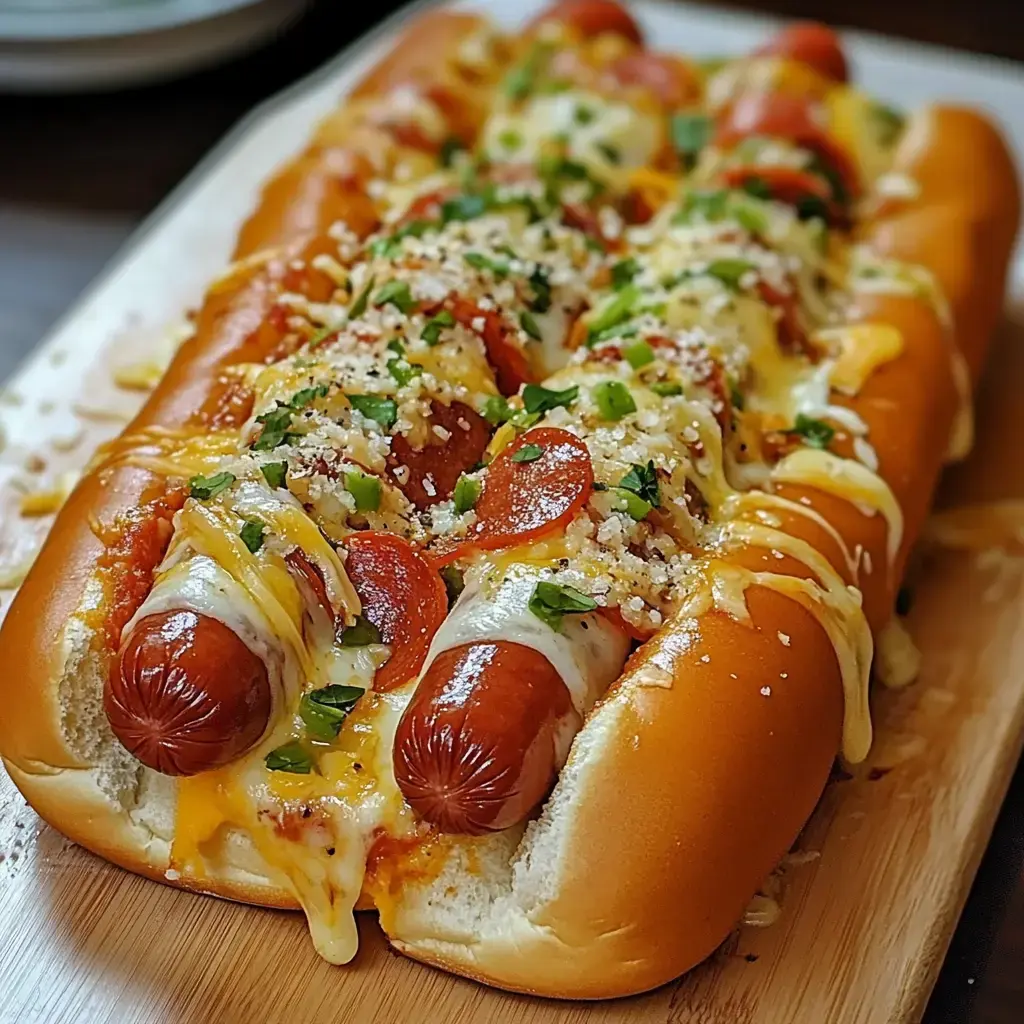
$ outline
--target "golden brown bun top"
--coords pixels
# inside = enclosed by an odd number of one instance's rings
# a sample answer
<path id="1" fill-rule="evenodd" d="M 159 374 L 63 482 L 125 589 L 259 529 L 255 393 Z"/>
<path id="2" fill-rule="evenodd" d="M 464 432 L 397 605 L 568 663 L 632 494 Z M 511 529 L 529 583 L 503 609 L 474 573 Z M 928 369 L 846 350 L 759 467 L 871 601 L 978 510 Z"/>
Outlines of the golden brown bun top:
<path id="1" fill-rule="evenodd" d="M 975 381 L 980 375 L 989 338 L 1001 315 L 1008 265 L 1021 217 L 1020 185 L 1014 161 L 1003 135 L 991 121 L 975 110 L 953 106 L 935 106 L 912 118 L 898 154 L 896 169 L 913 180 L 921 190 L 914 199 L 887 203 L 876 223 L 867 227 L 873 244 L 882 254 L 926 265 L 933 271 L 952 309 L 958 341 Z"/>

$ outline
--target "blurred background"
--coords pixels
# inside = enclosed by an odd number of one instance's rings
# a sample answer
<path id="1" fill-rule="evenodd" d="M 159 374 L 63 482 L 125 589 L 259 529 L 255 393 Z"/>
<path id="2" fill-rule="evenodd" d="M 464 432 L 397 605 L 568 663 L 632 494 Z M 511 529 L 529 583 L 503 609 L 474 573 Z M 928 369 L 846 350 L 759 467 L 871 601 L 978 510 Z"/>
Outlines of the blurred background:
<path id="1" fill-rule="evenodd" d="M 0 381 L 4 380 L 127 238 L 133 229 L 249 109 L 326 61 L 400 5 L 395 2 L 354 3 L 349 0 L 0 0 Z M 1024 771 L 1018 771 L 929 1008 L 928 1024 L 1011 1024 L 1024 1018 Z M 751 0 L 717 6 L 804 18 L 1024 61 L 1024 0 Z"/>

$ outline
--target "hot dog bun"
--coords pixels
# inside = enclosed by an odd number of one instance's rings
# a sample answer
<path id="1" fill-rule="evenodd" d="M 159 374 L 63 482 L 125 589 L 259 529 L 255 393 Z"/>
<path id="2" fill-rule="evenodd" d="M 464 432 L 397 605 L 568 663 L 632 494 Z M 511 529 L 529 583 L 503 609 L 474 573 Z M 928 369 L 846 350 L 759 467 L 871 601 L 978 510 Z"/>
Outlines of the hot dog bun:
<path id="1" fill-rule="evenodd" d="M 670 980 L 707 957 L 732 929 L 753 893 L 786 852 L 815 807 L 849 726 L 849 693 L 844 706 L 844 647 L 825 627 L 831 620 L 800 585 L 806 576 L 826 574 L 809 553 L 819 550 L 838 576 L 864 590 L 865 615 L 875 631 L 885 625 L 908 551 L 918 535 L 964 392 L 941 317 L 918 296 L 862 296 L 861 321 L 896 324 L 905 344 L 848 402 L 870 426 L 882 476 L 899 504 L 898 514 L 867 516 L 837 494 L 780 478 L 780 493 L 816 512 L 781 516 L 780 532 L 794 541 L 782 552 L 752 541 L 725 546 L 715 580 L 741 579 L 747 621 L 704 603 L 687 607 L 632 656 L 623 674 L 588 716 L 538 820 L 482 838 L 440 837 L 429 871 L 414 849 L 372 863 L 359 906 L 376 908 L 391 943 L 409 956 L 502 988 L 565 998 L 602 998 L 647 990 Z M 110 662 L 110 609 L 97 568 L 111 553 L 96 529 L 143 503 L 162 511 L 147 519 L 152 536 L 131 536 L 134 551 L 153 546 L 150 568 L 161 558 L 160 527 L 181 504 L 158 473 L 109 459 L 75 489 L 9 615 L 0 638 L 0 659 L 22 669 L 0 676 L 0 750 L 12 779 L 42 817 L 74 841 L 129 870 L 178 887 L 271 907 L 297 906 L 285 878 L 230 818 L 203 842 L 203 872 L 171 866 L 171 843 L 183 815 L 175 780 L 144 769 L 114 740 L 101 706 Z M 894 256 L 929 268 L 949 298 L 958 348 L 975 379 L 995 321 L 1020 211 L 1016 172 L 998 131 L 978 113 L 937 106 L 913 116 L 893 168 L 918 183 L 914 197 L 881 204 L 862 230 L 862 240 L 880 256 Z M 128 433 L 184 425 L 220 384 L 221 371 L 243 342 L 262 356 L 273 347 L 245 333 L 251 311 L 264 301 L 274 270 L 258 266 L 239 270 L 227 288 L 210 294 L 196 333 Z M 319 172 L 293 167 L 268 187 L 266 211 L 246 226 L 238 253 L 247 256 L 267 245 L 301 245 L 303 233 L 340 215 L 320 185 L 297 186 Z M 477 27 L 440 15 L 428 24 L 436 45 Z M 368 711 L 386 738 L 396 718 L 381 701 Z M 841 544 L 868 552 L 854 579 Z M 752 575 L 767 572 L 793 580 L 792 586 L 761 586 Z M 586 25 L 597 4 L 574 3 Z M 303 160 L 321 160 L 323 139 Z M 352 198 L 354 218 L 366 211 L 360 198 Z"/>

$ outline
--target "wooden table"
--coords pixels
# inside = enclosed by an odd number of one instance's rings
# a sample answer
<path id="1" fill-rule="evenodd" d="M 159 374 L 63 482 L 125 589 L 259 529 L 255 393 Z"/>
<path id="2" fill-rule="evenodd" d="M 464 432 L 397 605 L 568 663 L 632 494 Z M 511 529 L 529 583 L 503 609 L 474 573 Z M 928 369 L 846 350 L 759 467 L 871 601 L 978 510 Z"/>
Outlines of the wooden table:
<path id="1" fill-rule="evenodd" d="M 0 98 L 0 378 L 7 376 L 145 215 L 246 110 L 323 61 L 385 13 L 382 5 L 360 13 L 358 5 L 346 5 L 343 33 L 333 0 L 318 0 L 305 19 L 270 48 L 184 82 L 126 93 L 94 97 Z M 1024 770 L 1016 774 L 929 1007 L 927 1023 L 1012 1024 L 1024 1016 Z M 829 3 L 777 0 L 752 6 L 796 16 L 818 15 L 846 24 L 1024 58 L 1024 5 L 992 2 L 962 3 L 951 9 L 920 0 L 898 3 L 869 0 L 833 0 Z"/>

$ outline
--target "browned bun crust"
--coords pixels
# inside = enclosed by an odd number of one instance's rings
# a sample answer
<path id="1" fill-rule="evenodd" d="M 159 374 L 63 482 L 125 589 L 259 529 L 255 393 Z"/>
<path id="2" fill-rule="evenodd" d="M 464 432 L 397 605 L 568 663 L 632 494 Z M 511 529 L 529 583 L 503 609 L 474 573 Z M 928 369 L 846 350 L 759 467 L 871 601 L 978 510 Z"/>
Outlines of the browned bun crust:
<path id="1" fill-rule="evenodd" d="M 930 267 L 952 308 L 957 343 L 976 381 L 983 367 L 990 338 L 1002 314 L 1009 260 L 1020 223 L 1021 204 L 1019 181 L 1014 161 L 1002 135 L 992 122 L 972 109 L 943 105 L 926 109 L 912 119 L 902 144 L 898 169 L 906 173 L 920 188 L 915 199 L 889 200 L 866 230 L 868 241 L 879 253 Z"/>
<path id="2" fill-rule="evenodd" d="M 843 697 L 831 644 L 811 615 L 774 591 L 751 587 L 747 595 L 753 621 L 764 624 L 753 629 L 718 611 L 665 629 L 638 651 L 596 715 L 604 733 L 581 758 L 570 804 L 560 809 L 566 821 L 560 847 L 565 854 L 545 866 L 557 877 L 555 892 L 522 922 L 503 921 L 476 943 L 459 946 L 406 940 L 414 925 L 399 912 L 393 921 L 382 911 L 382 924 L 401 951 L 504 988 L 566 998 L 604 998 L 653 989 L 703 960 L 729 933 L 769 871 L 785 853 L 816 804 L 838 748 Z M 781 645 L 773 628 L 780 622 L 790 631 L 791 646 Z M 778 680 L 769 699 L 760 692 L 766 678 Z"/>
<path id="3" fill-rule="evenodd" d="M 746 591 L 750 625 L 716 611 L 672 622 L 638 652 L 582 731 L 550 803 L 515 861 L 519 874 L 496 882 L 471 936 L 444 925 L 430 905 L 431 884 L 409 885 L 386 897 L 374 887 L 384 927 L 394 945 L 409 955 L 500 987 L 568 998 L 617 996 L 653 988 L 688 969 L 714 951 L 811 814 L 839 746 L 844 712 L 838 662 L 831 643 L 813 615 L 774 590 L 755 585 Z M 109 526 L 130 509 L 164 492 L 166 482 L 151 472 L 109 462 L 86 477 L 71 496 L 0 632 L 0 658 L 24 670 L 0 675 L 0 750 L 15 782 L 46 820 L 84 846 L 132 871 L 176 885 L 267 906 L 295 905 L 266 868 L 226 849 L 216 876 L 167 878 L 169 829 L 128 812 L 147 802 L 145 773 L 121 755 L 95 706 L 110 655 L 103 642 L 107 580 L 96 568 L 106 548 L 95 522 Z M 896 165 L 922 185 L 917 199 L 882 211 L 863 235 L 876 249 L 930 267 L 949 294 L 963 354 L 976 372 L 996 317 L 1019 208 L 1015 170 L 996 129 L 976 114 L 941 107 L 914 117 Z M 852 404 L 870 425 L 886 480 L 903 505 L 908 528 L 894 572 L 879 570 L 860 580 L 873 625 L 885 622 L 904 555 L 917 533 L 941 464 L 957 401 L 944 330 L 922 300 L 883 298 L 863 302 L 862 317 L 897 322 L 908 341 L 901 356 L 875 374 Z M 361 102 L 399 82 L 455 73 L 443 55 L 476 26 L 475 19 L 437 15 L 420 24 L 356 94 L 355 105 L 327 123 L 309 150 L 268 185 L 261 209 L 242 230 L 238 256 L 287 245 L 302 253 L 314 235 L 346 211 L 370 230 L 363 159 L 375 167 L 394 156 L 376 128 L 352 117 Z M 152 425 L 175 427 L 237 421 L 220 387 L 225 367 L 274 350 L 262 324 L 288 260 L 282 257 L 244 266 L 212 289 L 197 320 L 197 330 L 126 435 Z M 824 492 L 796 488 L 851 543 L 862 543 L 877 567 L 885 566 L 885 525 Z M 792 534 L 815 541 L 840 568 L 843 560 L 802 516 L 782 524 Z M 768 564 L 769 552 L 747 548 L 727 554 L 734 565 L 754 570 Z M 444 885 L 473 888 L 456 843 Z M 808 574 L 799 562 L 771 559 L 773 573 Z M 920 402 L 908 412 L 908 391 Z"/>

